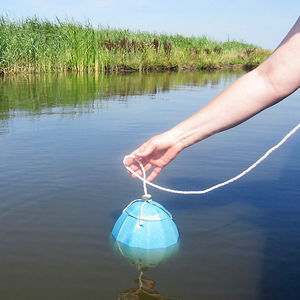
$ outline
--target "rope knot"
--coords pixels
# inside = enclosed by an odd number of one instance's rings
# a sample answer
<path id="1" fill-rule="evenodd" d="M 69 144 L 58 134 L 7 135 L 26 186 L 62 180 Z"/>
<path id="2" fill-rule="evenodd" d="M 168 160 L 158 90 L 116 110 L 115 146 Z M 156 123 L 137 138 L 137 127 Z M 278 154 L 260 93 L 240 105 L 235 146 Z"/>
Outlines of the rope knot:
<path id="1" fill-rule="evenodd" d="M 142 194 L 142 199 L 146 201 L 150 201 L 152 196 L 150 195 L 152 194 L 144 194 L 143 196 Z"/>

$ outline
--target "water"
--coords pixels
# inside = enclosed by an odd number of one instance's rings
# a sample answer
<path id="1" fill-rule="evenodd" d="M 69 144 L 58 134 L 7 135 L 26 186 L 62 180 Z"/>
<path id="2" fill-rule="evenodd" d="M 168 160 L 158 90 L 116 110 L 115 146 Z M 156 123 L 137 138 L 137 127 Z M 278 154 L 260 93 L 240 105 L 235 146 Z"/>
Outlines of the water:
<path id="1" fill-rule="evenodd" d="M 144 75 L 95 76 L 54 75 L 12 78 L 0 81 L 0 265 L 0 299 L 123 299 L 130 294 L 139 293 L 139 270 L 114 250 L 109 238 L 113 225 L 124 207 L 132 200 L 141 196 L 142 184 L 130 178 L 122 165 L 123 157 L 153 135 L 168 129 L 200 108 L 238 77 L 240 73 L 153 73 Z M 253 171 L 237 182 L 205 195 L 192 196 L 176 195 L 149 189 L 154 199 L 171 211 L 179 229 L 181 238 L 178 252 L 153 268 L 143 269 L 142 283 L 145 289 L 139 299 L 153 299 L 155 292 L 158 299 L 299 299 L 300 250 L 300 191 L 299 187 L 300 163 L 299 155 L 300 139 L 298 133 Z M 186 150 L 160 174 L 155 183 L 168 187 L 185 190 L 203 189 L 232 177 L 251 164 L 299 122 L 299 90 L 282 102 L 235 128 L 212 137 Z"/>

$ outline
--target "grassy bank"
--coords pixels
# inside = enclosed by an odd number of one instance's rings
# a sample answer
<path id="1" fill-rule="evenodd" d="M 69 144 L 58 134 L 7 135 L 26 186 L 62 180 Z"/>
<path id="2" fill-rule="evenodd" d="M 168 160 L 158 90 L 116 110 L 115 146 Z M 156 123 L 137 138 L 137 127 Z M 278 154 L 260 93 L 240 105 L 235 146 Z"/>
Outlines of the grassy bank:
<path id="1" fill-rule="evenodd" d="M 205 37 L 195 37 L 187 38 L 180 35 L 169 35 L 100 28 L 95 29 L 91 25 L 68 22 L 58 20 L 54 22 L 33 18 L 22 20 L 11 20 L 2 16 L 0 20 L 0 70 L 1 74 L 43 72 L 61 72 L 74 71 L 78 72 L 121 71 L 131 71 L 196 69 L 208 70 L 215 69 L 240 68 L 249 69 L 259 65 L 271 52 L 252 45 L 234 41 L 218 42 L 209 40 Z"/>

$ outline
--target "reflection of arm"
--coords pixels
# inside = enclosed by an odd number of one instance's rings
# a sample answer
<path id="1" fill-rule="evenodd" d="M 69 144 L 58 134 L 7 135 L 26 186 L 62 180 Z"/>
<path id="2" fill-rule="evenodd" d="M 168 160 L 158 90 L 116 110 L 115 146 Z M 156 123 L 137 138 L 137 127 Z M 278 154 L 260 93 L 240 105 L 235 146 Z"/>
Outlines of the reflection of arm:
<path id="1" fill-rule="evenodd" d="M 300 17 L 294 26 L 279 46 L 266 61 L 254 70 L 246 74 L 237 80 L 206 106 L 189 118 L 171 129 L 170 132 L 182 149 L 218 132 L 232 127 L 246 120 L 259 112 L 283 99 L 297 89 L 300 85 Z"/>

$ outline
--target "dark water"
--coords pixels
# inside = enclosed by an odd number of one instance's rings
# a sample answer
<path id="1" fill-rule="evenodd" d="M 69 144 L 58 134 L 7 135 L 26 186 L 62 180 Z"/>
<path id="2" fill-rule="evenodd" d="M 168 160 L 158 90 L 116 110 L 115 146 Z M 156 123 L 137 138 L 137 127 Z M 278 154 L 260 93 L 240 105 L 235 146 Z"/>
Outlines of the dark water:
<path id="1" fill-rule="evenodd" d="M 113 249 L 109 236 L 115 222 L 124 207 L 132 200 L 141 196 L 142 190 L 141 182 L 129 178 L 122 165 L 122 157 L 148 138 L 169 128 L 199 109 L 241 74 L 235 73 L 159 73 L 147 75 L 91 76 L 59 75 L 10 78 L 0 82 L 0 299 L 85 299 L 299 299 L 300 253 L 300 161 L 299 156 L 300 138 L 298 133 L 252 172 L 237 182 L 205 195 L 193 196 L 180 196 L 150 189 L 153 198 L 171 211 L 180 231 L 180 244 L 178 253 L 153 268 L 145 269 L 139 283 L 139 270 Z M 205 188 L 232 177 L 247 167 L 285 135 L 299 121 L 300 95 L 299 90 L 284 101 L 237 127 L 208 139 L 186 150 L 161 174 L 156 183 L 172 188 L 194 190 Z M 141 283 L 144 290 L 137 290 Z"/>

